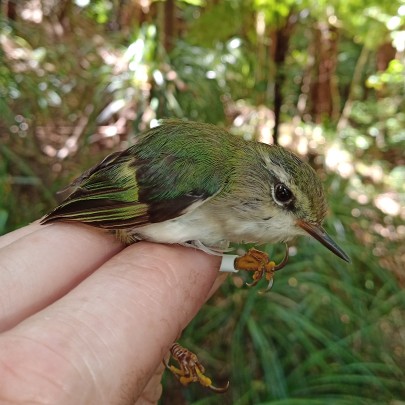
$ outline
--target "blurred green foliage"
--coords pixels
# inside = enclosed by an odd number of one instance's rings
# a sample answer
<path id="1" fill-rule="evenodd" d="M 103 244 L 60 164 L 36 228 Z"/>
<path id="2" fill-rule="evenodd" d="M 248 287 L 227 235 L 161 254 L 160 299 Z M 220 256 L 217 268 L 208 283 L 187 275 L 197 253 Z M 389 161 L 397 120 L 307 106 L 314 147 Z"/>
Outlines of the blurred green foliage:
<path id="1" fill-rule="evenodd" d="M 324 180 L 331 204 L 327 228 L 353 260 L 351 266 L 337 260 L 320 245 L 304 239 L 291 246 L 291 262 L 277 277 L 272 291 L 264 295 L 240 286 L 244 283 L 239 275 L 228 281 L 187 328 L 181 342 L 198 353 L 217 384 L 231 379 L 230 393 L 218 397 L 198 387 L 181 388 L 171 375 L 166 376 L 162 404 L 270 404 L 274 405 L 317 404 L 402 404 L 405 397 L 405 306 L 404 288 L 405 184 L 405 97 L 404 39 L 405 7 L 400 1 L 300 1 L 248 0 L 153 2 L 99 0 L 90 2 L 60 0 L 52 2 L 6 1 L 1 6 L 0 41 L 0 235 L 37 219 L 55 205 L 55 192 L 111 151 L 131 144 L 137 133 L 161 117 L 175 116 L 225 125 L 236 134 L 271 142 L 277 104 L 281 97 L 279 142 L 305 155 Z M 278 258 L 278 247 L 264 247 Z"/>

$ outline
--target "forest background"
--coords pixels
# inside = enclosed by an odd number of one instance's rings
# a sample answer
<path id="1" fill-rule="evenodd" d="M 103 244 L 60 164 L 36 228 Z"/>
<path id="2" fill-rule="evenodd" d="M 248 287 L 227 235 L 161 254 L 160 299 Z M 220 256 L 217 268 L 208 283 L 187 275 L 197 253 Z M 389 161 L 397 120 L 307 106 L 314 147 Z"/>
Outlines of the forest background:
<path id="1" fill-rule="evenodd" d="M 170 375 L 165 377 L 162 404 L 270 404 L 274 405 L 351 404 L 405 404 L 405 53 L 405 0 L 330 0 L 182 0 L 153 1 L 149 0 L 6 0 L 1 2 L 0 31 L 0 235 L 39 218 L 56 204 L 56 192 L 105 155 L 134 143 L 137 134 L 164 117 L 177 117 L 223 125 L 236 135 L 280 144 L 297 152 L 316 169 L 324 181 L 331 207 L 326 227 L 353 260 L 350 265 L 336 259 L 323 247 L 304 238 L 292 243 L 290 264 L 278 276 L 272 291 L 264 296 L 244 287 L 240 276 L 228 280 L 187 329 L 180 342 L 196 350 L 218 385 L 230 379 L 230 392 L 219 397 L 199 387 L 180 388 Z M 282 254 L 282 246 L 265 247 L 276 257 Z"/>

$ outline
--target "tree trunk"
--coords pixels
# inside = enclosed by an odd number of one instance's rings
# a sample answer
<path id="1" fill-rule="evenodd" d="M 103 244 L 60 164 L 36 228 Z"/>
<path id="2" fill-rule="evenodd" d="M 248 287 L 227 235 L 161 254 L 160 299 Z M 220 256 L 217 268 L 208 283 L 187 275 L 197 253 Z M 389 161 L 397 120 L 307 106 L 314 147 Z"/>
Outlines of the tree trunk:
<path id="1" fill-rule="evenodd" d="M 396 50 L 390 42 L 389 43 L 385 43 L 380 46 L 377 51 L 376 56 L 376 61 L 377 71 L 381 73 L 385 71 L 388 67 L 391 60 L 395 59 L 396 54 Z M 377 98 L 382 98 L 387 96 L 386 89 L 384 85 L 382 88 L 376 91 Z"/>
<path id="2" fill-rule="evenodd" d="M 326 23 L 321 23 L 315 28 L 314 37 L 316 53 L 315 58 L 314 73 L 316 79 L 312 81 L 311 96 L 311 114 L 315 122 L 320 123 L 326 118 L 337 118 L 339 110 L 339 106 L 335 102 L 338 94 L 337 84 L 334 78 L 337 62 L 337 54 L 338 34 L 336 28 Z"/>
<path id="3" fill-rule="evenodd" d="M 175 0 L 166 0 L 164 8 L 164 49 L 168 52 L 171 50 L 174 44 L 174 40 L 176 35 L 176 29 Z"/>
<path id="4" fill-rule="evenodd" d="M 381 72 L 385 71 L 388 67 L 390 61 L 394 59 L 396 54 L 396 49 L 393 47 L 391 42 L 387 43 L 385 43 L 379 47 L 377 51 L 376 58 L 377 72 Z"/>
<path id="5" fill-rule="evenodd" d="M 275 120 L 273 134 L 273 143 L 278 145 L 279 129 L 281 118 L 281 110 L 283 103 L 283 95 L 282 91 L 286 75 L 285 72 L 284 65 L 287 54 L 290 39 L 295 23 L 297 19 L 295 14 L 291 14 L 287 19 L 284 25 L 272 33 L 272 58 L 274 62 L 275 68 L 274 93 L 274 114 Z"/>
<path id="6" fill-rule="evenodd" d="M 305 67 L 301 78 L 300 93 L 298 97 L 297 106 L 297 112 L 293 120 L 293 127 L 296 128 L 301 121 L 306 121 L 306 115 L 308 115 L 307 107 L 310 100 L 310 94 L 314 78 L 312 73 L 314 68 L 317 51 L 314 41 L 310 39 L 308 43 L 307 54 L 307 62 Z M 309 29 L 304 33 L 310 38 L 314 31 Z"/>
<path id="7" fill-rule="evenodd" d="M 11 1 L 6 1 L 6 9 L 7 17 L 9 20 L 16 21 L 17 17 L 17 2 Z"/>

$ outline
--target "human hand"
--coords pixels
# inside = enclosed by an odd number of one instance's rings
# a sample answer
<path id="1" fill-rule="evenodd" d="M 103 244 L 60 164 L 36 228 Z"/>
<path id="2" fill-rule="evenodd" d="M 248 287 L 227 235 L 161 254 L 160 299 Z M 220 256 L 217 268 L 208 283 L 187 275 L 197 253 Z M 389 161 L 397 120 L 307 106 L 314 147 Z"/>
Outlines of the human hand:
<path id="1" fill-rule="evenodd" d="M 60 223 L 44 226 L 35 223 L 0 238 L 0 403 L 73 404 L 155 404 L 161 393 L 160 378 L 163 371 L 162 359 L 188 322 L 192 319 L 213 290 L 220 259 L 190 248 L 141 242 L 125 248 L 110 235 L 90 227 Z"/>

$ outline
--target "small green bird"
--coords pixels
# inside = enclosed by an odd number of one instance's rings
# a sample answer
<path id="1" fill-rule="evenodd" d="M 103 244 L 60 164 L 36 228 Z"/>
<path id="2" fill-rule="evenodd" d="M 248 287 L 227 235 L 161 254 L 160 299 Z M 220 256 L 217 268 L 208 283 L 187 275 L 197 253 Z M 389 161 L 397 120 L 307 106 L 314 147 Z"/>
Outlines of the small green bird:
<path id="1" fill-rule="evenodd" d="M 126 245 L 142 240 L 164 243 L 191 245 L 212 254 L 220 254 L 227 250 L 228 242 L 272 243 L 289 240 L 298 235 L 311 235 L 343 260 L 349 261 L 348 257 L 322 228 L 322 223 L 327 211 L 327 205 L 321 182 L 312 168 L 292 153 L 279 146 L 247 141 L 213 125 L 177 120 L 163 120 L 160 126 L 151 129 L 140 135 L 135 145 L 121 152 L 114 153 L 76 179 L 67 190 L 68 196 L 59 206 L 41 220 L 43 224 L 60 221 L 79 222 L 111 231 Z M 171 350 L 172 356 L 179 362 L 180 368 L 165 364 L 184 385 L 197 381 L 217 392 L 223 392 L 229 387 L 216 388 L 204 374 L 204 369 L 194 354 L 175 343 Z M 235 269 L 254 271 L 254 284 L 265 275 L 270 282 L 274 271 L 284 266 L 288 257 L 277 267 L 265 253 L 252 249 L 245 256 L 235 260 Z"/>
<path id="2" fill-rule="evenodd" d="M 289 240 L 298 235 L 310 234 L 343 260 L 349 261 L 348 257 L 323 229 L 321 225 L 328 209 L 321 182 L 312 168 L 283 147 L 244 140 L 210 124 L 176 120 L 164 120 L 160 125 L 141 134 L 136 144 L 125 150 L 108 155 L 102 162 L 85 172 L 70 185 L 67 198 L 55 209 L 41 220 L 43 224 L 60 221 L 79 222 L 113 231 L 122 242 L 130 244 L 140 240 L 146 240 L 163 243 L 191 244 L 210 253 L 224 252 L 229 242 L 272 243 Z"/>

